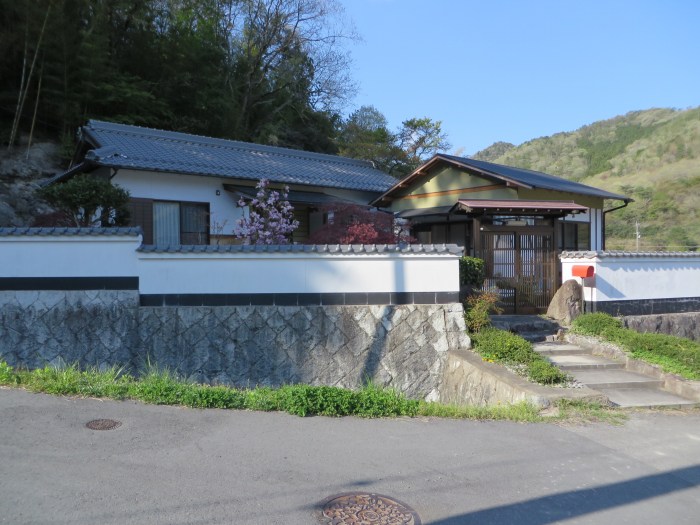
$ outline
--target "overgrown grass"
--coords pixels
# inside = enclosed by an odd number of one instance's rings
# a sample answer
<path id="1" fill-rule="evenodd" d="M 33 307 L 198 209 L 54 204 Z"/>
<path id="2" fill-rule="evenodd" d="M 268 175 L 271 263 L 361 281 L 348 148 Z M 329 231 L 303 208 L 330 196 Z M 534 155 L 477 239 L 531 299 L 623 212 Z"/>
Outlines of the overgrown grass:
<path id="1" fill-rule="evenodd" d="M 627 414 L 624 412 L 599 403 L 591 402 L 581 400 L 561 399 L 554 404 L 560 410 L 556 420 L 571 423 L 603 422 L 618 425 L 627 420 Z"/>
<path id="2" fill-rule="evenodd" d="M 504 420 L 530 423 L 548 421 L 590 422 L 594 421 L 619 422 L 626 417 L 618 411 L 598 405 L 579 401 L 560 401 L 555 405 L 560 408 L 558 417 L 543 417 L 536 406 L 525 402 L 484 407 L 452 405 L 408 399 L 401 393 L 369 383 L 358 391 L 326 386 L 290 385 L 275 389 L 267 387 L 244 389 L 196 384 L 181 379 L 169 371 L 152 368 L 141 377 L 136 378 L 116 367 L 101 371 L 94 369 L 82 370 L 75 365 L 57 368 L 49 367 L 33 370 L 17 370 L 0 360 L 0 385 L 25 388 L 30 391 L 61 395 L 117 399 L 133 399 L 152 404 L 185 406 L 195 408 L 210 408 L 267 411 L 281 411 L 300 416 L 353 416 L 371 418 L 404 416 L 413 417 L 432 417 L 479 420 Z"/>
<path id="3" fill-rule="evenodd" d="M 633 358 L 659 365 L 664 371 L 677 374 L 685 378 L 695 380 L 700 379 L 700 343 L 691 340 L 673 336 L 661 334 L 639 333 L 633 330 L 623 328 L 621 322 L 609 315 L 602 313 L 595 313 L 582 315 L 572 323 L 572 332 L 584 335 L 596 336 L 619 346 L 629 353 Z"/>
<path id="4" fill-rule="evenodd" d="M 561 371 L 542 356 L 533 350 L 532 344 L 520 336 L 506 331 L 488 327 L 473 335 L 474 348 L 484 359 L 509 365 L 524 367 L 524 372 L 531 381 L 547 385 L 560 384 L 568 382 L 569 376 Z"/>
<path id="5" fill-rule="evenodd" d="M 381 387 L 370 383 L 357 391 L 327 386 L 289 385 L 278 388 L 262 387 L 243 389 L 198 384 L 186 381 L 166 370 L 151 369 L 138 379 L 116 367 L 101 371 L 94 369 L 82 370 L 75 365 L 60 367 L 46 367 L 34 370 L 16 370 L 0 360 L 0 385 L 25 388 L 30 391 L 61 395 L 118 399 L 135 399 L 149 404 L 176 405 L 198 408 L 238 409 L 262 411 L 281 411 L 300 416 L 353 416 L 371 418 L 405 416 L 426 416 L 488 420 L 506 420 L 526 422 L 541 421 L 537 407 L 526 403 L 489 407 L 470 407 L 446 405 L 409 399 L 395 390 Z"/>

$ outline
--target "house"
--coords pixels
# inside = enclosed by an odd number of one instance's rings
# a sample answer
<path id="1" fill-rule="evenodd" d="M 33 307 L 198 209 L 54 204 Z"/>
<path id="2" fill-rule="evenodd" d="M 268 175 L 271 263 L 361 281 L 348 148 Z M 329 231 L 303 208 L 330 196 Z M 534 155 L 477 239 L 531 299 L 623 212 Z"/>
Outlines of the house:
<path id="1" fill-rule="evenodd" d="M 487 275 L 486 288 L 497 290 L 505 301 L 507 310 L 516 313 L 544 312 L 561 280 L 557 254 L 563 250 L 602 250 L 605 246 L 605 215 L 611 211 L 627 205 L 632 200 L 627 197 L 535 171 L 511 167 L 467 158 L 438 154 L 372 201 L 372 205 L 389 209 L 398 216 L 412 220 L 414 237 L 421 243 L 456 243 L 464 247 L 466 253 L 486 260 Z M 605 200 L 623 202 L 620 206 L 605 207 Z"/>
<path id="2" fill-rule="evenodd" d="M 142 226 L 145 244 L 169 245 L 188 244 L 207 244 L 230 241 L 237 221 L 244 216 L 245 209 L 238 206 L 239 199 L 251 199 L 256 193 L 255 186 L 261 178 L 269 179 L 272 187 L 290 186 L 289 198 L 300 226 L 294 235 L 294 242 L 303 242 L 313 230 L 323 223 L 323 214 L 316 211 L 322 205 L 339 202 L 365 205 L 394 184 L 396 179 L 374 168 L 371 162 L 289 149 L 92 120 L 79 130 L 79 146 L 71 168 L 54 178 L 53 183 L 80 173 L 88 173 L 109 178 L 111 182 L 130 191 L 132 225 Z"/>
<path id="3" fill-rule="evenodd" d="M 454 243 L 464 247 L 467 254 L 485 259 L 487 268 L 486 289 L 498 290 L 509 312 L 544 312 L 562 278 L 556 254 L 564 250 L 601 250 L 605 248 L 604 229 L 606 213 L 627 205 L 632 199 L 544 173 L 439 153 L 400 181 L 374 168 L 370 162 L 322 154 L 91 120 L 81 128 L 79 146 L 72 167 L 52 180 L 59 181 L 82 171 L 106 177 L 130 192 L 132 224 L 142 226 L 145 244 L 170 245 L 230 242 L 236 222 L 247 212 L 237 205 L 240 199 L 250 199 L 255 193 L 256 182 L 266 177 L 273 187 L 290 186 L 289 198 L 300 226 L 292 241 L 302 243 L 326 220 L 319 208 L 339 202 L 374 206 L 411 221 L 413 234 L 420 244 Z M 606 201 L 623 203 L 606 209 Z"/>

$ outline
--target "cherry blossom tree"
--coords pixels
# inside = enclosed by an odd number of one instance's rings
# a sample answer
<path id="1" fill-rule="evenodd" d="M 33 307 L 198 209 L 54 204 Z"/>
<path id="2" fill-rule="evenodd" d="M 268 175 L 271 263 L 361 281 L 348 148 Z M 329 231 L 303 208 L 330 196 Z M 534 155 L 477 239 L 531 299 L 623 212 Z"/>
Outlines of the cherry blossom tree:
<path id="1" fill-rule="evenodd" d="M 237 204 L 242 207 L 249 206 L 249 216 L 238 221 L 234 234 L 239 238 L 244 239 L 245 244 L 266 245 L 289 244 L 289 235 L 298 228 L 299 222 L 293 219 L 293 206 L 287 201 L 289 189 L 286 185 L 281 192 L 269 189 L 269 180 L 261 179 L 256 186 L 257 192 L 256 197 L 247 202 L 242 197 Z"/>

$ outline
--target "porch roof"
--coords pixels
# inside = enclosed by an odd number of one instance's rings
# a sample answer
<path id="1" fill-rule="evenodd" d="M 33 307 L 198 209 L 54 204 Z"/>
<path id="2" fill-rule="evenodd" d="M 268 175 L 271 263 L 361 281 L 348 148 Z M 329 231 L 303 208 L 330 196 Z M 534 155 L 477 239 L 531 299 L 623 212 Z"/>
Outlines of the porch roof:
<path id="1" fill-rule="evenodd" d="M 460 211 L 467 213 L 484 213 L 489 212 L 494 213 L 498 212 L 521 215 L 528 214 L 551 215 L 562 215 L 582 213 L 588 210 L 585 206 L 579 205 L 572 201 L 549 201 L 527 200 L 493 200 L 473 199 L 469 200 L 461 199 L 451 208 L 450 212 L 454 213 Z"/>
<path id="2" fill-rule="evenodd" d="M 295 204 L 318 205 L 326 205 L 342 203 L 345 204 L 352 204 L 355 202 L 322 192 L 313 192 L 290 190 L 288 193 L 288 201 Z M 257 189 L 253 187 L 228 184 L 223 184 L 224 189 L 248 200 L 254 199 L 257 193 Z"/>

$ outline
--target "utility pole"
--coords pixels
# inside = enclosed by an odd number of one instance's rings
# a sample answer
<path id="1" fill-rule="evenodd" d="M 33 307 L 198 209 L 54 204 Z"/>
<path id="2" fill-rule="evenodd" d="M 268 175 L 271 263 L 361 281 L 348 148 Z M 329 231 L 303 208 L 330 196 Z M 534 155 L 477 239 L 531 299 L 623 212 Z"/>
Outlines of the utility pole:
<path id="1" fill-rule="evenodd" d="M 639 252 L 640 246 L 640 242 L 641 234 L 639 226 L 639 221 L 635 219 L 636 237 L 636 251 Z"/>

